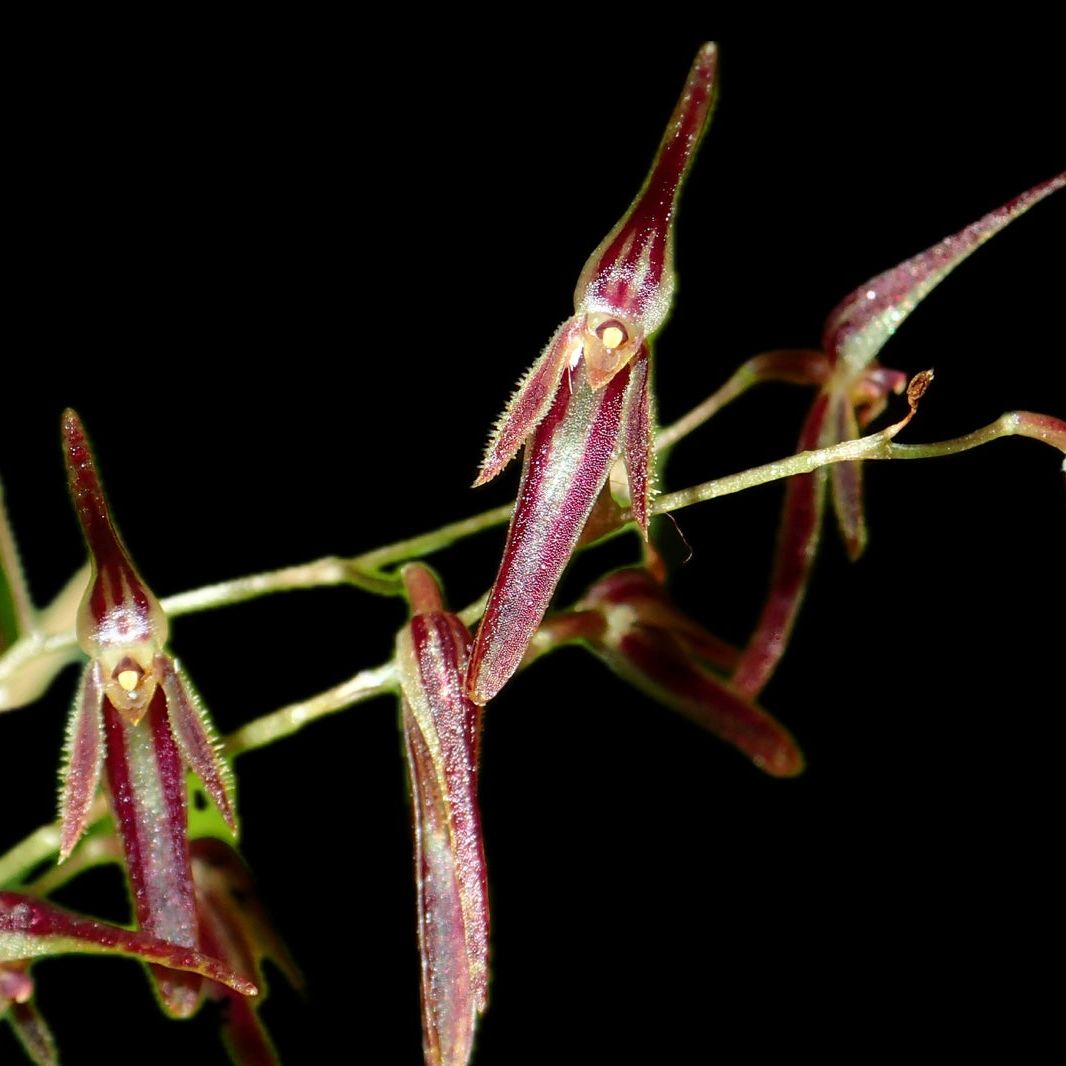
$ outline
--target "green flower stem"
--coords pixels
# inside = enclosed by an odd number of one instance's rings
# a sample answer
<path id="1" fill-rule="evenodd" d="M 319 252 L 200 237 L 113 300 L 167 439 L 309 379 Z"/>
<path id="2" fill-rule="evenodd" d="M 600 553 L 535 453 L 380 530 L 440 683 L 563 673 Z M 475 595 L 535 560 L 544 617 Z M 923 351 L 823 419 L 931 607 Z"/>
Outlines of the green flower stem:
<path id="1" fill-rule="evenodd" d="M 117 838 L 112 832 L 85 838 L 69 858 L 61 864 L 48 866 L 40 876 L 25 886 L 25 892 L 42 898 L 55 891 L 87 870 L 105 863 L 123 863 L 123 853 Z"/>
<path id="2" fill-rule="evenodd" d="M 1066 422 L 1027 412 L 1008 412 L 988 425 L 963 436 L 936 443 L 907 445 L 894 443 L 892 439 L 909 421 L 910 417 L 875 434 L 823 448 L 799 453 L 789 457 L 658 497 L 650 508 L 653 514 L 669 513 L 694 504 L 740 491 L 776 480 L 810 472 L 822 466 L 848 461 L 934 458 L 959 453 L 1007 436 L 1019 435 L 1042 441 L 1066 453 Z"/>
<path id="3" fill-rule="evenodd" d="M 247 723 L 226 738 L 223 745 L 223 752 L 230 757 L 268 745 L 298 731 L 311 722 L 392 690 L 398 685 L 394 663 L 390 661 L 377 667 L 364 670 L 344 682 L 309 699 L 292 704 Z"/>
<path id="4" fill-rule="evenodd" d="M 764 379 L 757 372 L 756 365 L 757 357 L 740 366 L 727 381 L 716 391 L 670 426 L 660 428 L 655 435 L 655 449 L 661 453 L 695 430 L 755 384 Z"/>
<path id="5" fill-rule="evenodd" d="M 11 888 L 16 887 L 35 867 L 58 852 L 60 836 L 59 826 L 53 823 L 40 827 L 16 845 L 0 858 L 0 886 Z"/>
<path id="6" fill-rule="evenodd" d="M 400 582 L 393 577 L 376 573 L 362 566 L 358 560 L 349 560 L 336 557 L 327 557 L 322 559 L 277 570 L 238 578 L 167 597 L 160 601 L 168 617 L 175 617 L 223 606 L 232 605 L 277 592 L 342 585 L 351 585 L 379 595 L 399 595 L 403 593 Z"/>
<path id="7" fill-rule="evenodd" d="M 508 522 L 514 506 L 510 503 L 441 527 L 431 532 L 373 550 L 356 558 L 353 562 L 361 567 L 376 570 L 386 565 L 424 556 L 444 548 L 457 541 L 466 537 Z"/>

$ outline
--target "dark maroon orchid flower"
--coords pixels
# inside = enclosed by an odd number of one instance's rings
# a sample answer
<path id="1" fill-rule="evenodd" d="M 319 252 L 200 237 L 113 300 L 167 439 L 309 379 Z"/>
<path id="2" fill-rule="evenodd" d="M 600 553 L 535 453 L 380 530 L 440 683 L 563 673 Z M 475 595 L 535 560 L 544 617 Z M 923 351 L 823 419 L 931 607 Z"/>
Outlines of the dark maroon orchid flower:
<path id="1" fill-rule="evenodd" d="M 475 485 L 493 479 L 524 445 L 525 451 L 521 482 L 500 568 L 474 645 L 468 683 L 471 698 L 482 705 L 492 698 L 517 669 L 616 459 L 622 458 L 628 479 L 628 495 L 634 519 L 646 536 L 652 475 L 652 404 L 649 378 L 650 341 L 669 315 L 674 285 L 672 262 L 673 219 L 681 185 L 690 167 L 713 108 L 717 48 L 708 43 L 698 53 L 645 183 L 628 211 L 591 256 L 579 277 L 574 299 L 575 314 L 562 325 L 522 382 L 495 429 Z"/>
<path id="2" fill-rule="evenodd" d="M 804 770 L 804 757 L 789 732 L 763 709 L 737 692 L 724 676 L 735 667 L 740 651 L 712 634 L 676 607 L 659 581 L 644 567 L 617 570 L 596 582 L 572 610 L 558 613 L 546 621 L 531 643 L 526 662 L 563 643 L 580 642 L 607 664 L 616 674 L 653 699 L 678 712 L 741 751 L 759 768 L 774 776 L 793 776 Z"/>
<path id="3" fill-rule="evenodd" d="M 841 302 L 827 318 L 822 338 L 823 352 L 778 353 L 772 375 L 819 385 L 819 391 L 800 435 L 799 451 L 857 438 L 863 428 L 883 411 L 890 393 L 903 391 L 907 375 L 878 365 L 880 350 L 915 307 L 952 271 L 976 249 L 1043 198 L 1066 184 L 1065 172 L 1030 189 L 964 229 L 862 285 Z M 737 665 L 732 681 L 739 692 L 755 697 L 765 686 L 784 651 L 803 597 L 818 543 L 828 485 L 840 531 L 850 558 L 855 559 L 865 550 L 866 530 L 862 500 L 862 462 L 847 462 L 790 479 L 787 489 L 770 592 L 757 628 Z"/>
<path id="4" fill-rule="evenodd" d="M 160 605 L 137 572 L 113 524 L 80 419 L 69 409 L 63 417 L 63 441 L 71 494 L 89 550 L 93 573 L 77 617 L 78 642 L 90 660 L 85 668 L 68 727 L 65 763 L 62 775 L 60 860 L 69 855 L 82 835 L 105 763 L 110 800 L 123 843 L 138 924 L 148 934 L 189 949 L 197 947 L 197 922 L 187 840 L 186 767 L 198 776 L 232 831 L 237 832 L 230 771 L 219 754 L 210 719 L 180 665 L 165 649 L 169 626 Z M 168 1012 L 185 1017 L 197 1009 L 200 980 L 156 969 L 161 998 Z"/>
<path id="5" fill-rule="evenodd" d="M 397 638 L 397 660 L 402 696 L 402 722 L 412 794 L 418 903 L 418 927 L 422 969 L 423 1046 L 428 1066 L 465 1066 L 471 1054 L 476 1022 L 487 1006 L 488 902 L 484 855 L 476 793 L 482 709 L 465 695 L 464 684 L 471 642 L 468 630 L 455 615 L 445 612 L 436 580 L 426 567 L 412 563 L 403 572 L 413 617 Z"/>

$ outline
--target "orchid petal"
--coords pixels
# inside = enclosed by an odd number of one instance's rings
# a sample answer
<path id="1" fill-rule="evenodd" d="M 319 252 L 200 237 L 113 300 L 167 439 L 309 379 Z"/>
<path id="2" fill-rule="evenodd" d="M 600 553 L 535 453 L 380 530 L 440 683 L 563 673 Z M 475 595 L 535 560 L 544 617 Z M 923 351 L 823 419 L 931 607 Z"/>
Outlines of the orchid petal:
<path id="1" fill-rule="evenodd" d="M 744 697 L 754 698 L 766 684 L 783 654 L 807 586 L 819 539 L 827 479 L 826 469 L 822 468 L 812 473 L 796 476 L 788 481 L 769 594 L 757 627 L 744 650 L 732 678 L 733 687 Z M 820 447 L 832 431 L 834 405 L 843 402 L 836 394 L 822 391 L 816 399 L 801 433 L 799 451 Z"/>
<path id="2" fill-rule="evenodd" d="M 136 725 L 131 725 L 105 700 L 104 715 L 107 748 L 106 765 L 111 801 L 122 840 L 138 924 L 147 933 L 186 948 L 196 948 L 198 931 L 187 838 L 186 789 L 182 758 L 170 729 L 164 693 L 158 688 L 148 711 Z M 199 1003 L 200 980 L 155 970 L 154 974 L 164 1008 L 174 1016 L 185 1017 L 194 1013 Z"/>
<path id="3" fill-rule="evenodd" d="M 219 742 L 210 719 L 197 692 L 178 661 L 163 653 L 157 653 L 154 662 L 156 674 L 165 695 L 168 717 L 173 734 L 186 764 L 199 778 L 232 832 L 237 833 L 232 772 L 221 755 Z"/>
<path id="4" fill-rule="evenodd" d="M 550 410 L 558 384 L 575 348 L 581 344 L 582 324 L 576 316 L 561 325 L 538 360 L 519 383 L 515 393 L 497 424 L 486 450 L 484 458 L 474 485 L 479 486 L 493 479 L 512 459 L 535 428 Z"/>
<path id="5" fill-rule="evenodd" d="M 128 956 L 169 970 L 184 971 L 221 983 L 244 995 L 256 995 L 258 990 L 253 983 L 219 961 L 191 948 L 185 947 L 142 932 L 128 930 L 108 923 L 76 915 L 37 898 L 13 892 L 0 892 L 0 963 L 70 953 L 102 954 Z"/>
<path id="6" fill-rule="evenodd" d="M 104 735 L 103 718 L 104 684 L 103 670 L 99 662 L 91 662 L 85 667 L 68 723 L 65 750 L 64 766 L 61 774 L 62 786 L 60 818 L 61 832 L 59 854 L 60 862 L 69 855 L 85 830 L 102 771 L 104 756 Z"/>
<path id="7" fill-rule="evenodd" d="M 910 313 L 951 271 L 986 241 L 1045 197 L 1066 185 L 1066 171 L 1021 194 L 960 231 L 867 282 L 846 297 L 828 317 L 823 334 L 824 350 L 854 370 L 867 366 Z"/>
<path id="8" fill-rule="evenodd" d="M 493 698 L 517 669 L 529 641 L 541 621 L 616 456 L 625 390 L 630 377 L 628 365 L 604 388 L 593 392 L 586 380 L 582 363 L 560 383 L 552 409 L 535 431 L 526 449 L 522 478 L 501 564 L 477 635 L 471 658 L 468 688 L 472 700 L 483 705 Z"/>

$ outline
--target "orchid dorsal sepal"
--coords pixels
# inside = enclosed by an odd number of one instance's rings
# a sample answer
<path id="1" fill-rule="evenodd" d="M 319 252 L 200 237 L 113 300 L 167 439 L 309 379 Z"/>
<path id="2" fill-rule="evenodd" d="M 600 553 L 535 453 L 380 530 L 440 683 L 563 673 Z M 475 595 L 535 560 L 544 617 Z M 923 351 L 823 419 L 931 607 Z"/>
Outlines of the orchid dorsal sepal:
<path id="1" fill-rule="evenodd" d="M 63 767 L 61 774 L 60 839 L 59 858 L 61 862 L 68 857 L 87 827 L 91 808 L 98 788 L 104 761 L 104 729 L 103 712 L 105 680 L 103 668 L 97 660 L 85 666 L 68 722 Z"/>
<path id="2" fill-rule="evenodd" d="M 673 222 L 679 194 L 710 120 L 714 105 L 717 70 L 717 45 L 708 42 L 699 49 L 645 182 L 630 207 L 585 263 L 574 293 L 575 310 L 589 315 L 589 331 L 604 347 L 590 362 L 605 361 L 604 373 L 610 373 L 611 364 L 619 361 L 609 353 L 632 346 L 631 357 L 640 343 L 660 329 L 670 312 L 674 288 L 673 261 Z"/>

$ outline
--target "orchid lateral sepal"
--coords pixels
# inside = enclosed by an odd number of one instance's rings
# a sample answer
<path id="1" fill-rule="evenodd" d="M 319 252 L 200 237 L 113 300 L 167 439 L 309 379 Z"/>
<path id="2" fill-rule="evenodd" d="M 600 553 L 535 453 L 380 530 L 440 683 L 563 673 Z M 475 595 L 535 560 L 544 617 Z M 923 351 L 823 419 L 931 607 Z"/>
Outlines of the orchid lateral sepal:
<path id="1" fill-rule="evenodd" d="M 487 482 L 525 445 L 523 472 L 501 564 L 474 644 L 467 691 L 481 705 L 492 699 L 518 667 L 617 459 L 625 468 L 624 494 L 634 521 L 647 539 L 654 468 L 650 341 L 669 315 L 673 292 L 673 221 L 678 195 L 710 118 L 715 94 L 717 49 L 710 43 L 698 52 L 645 183 L 627 212 L 591 255 L 582 271 L 574 295 L 575 315 L 558 329 L 539 360 L 523 380 L 490 439 L 476 484 Z"/>
<path id="2" fill-rule="evenodd" d="M 422 973 L 423 1045 L 427 1063 L 437 1066 L 465 1066 L 469 1058 L 477 1019 L 487 1006 L 489 913 L 484 851 L 477 798 L 481 711 L 463 692 L 471 638 L 463 622 L 443 608 L 440 592 L 429 569 L 413 563 L 402 570 L 413 615 L 397 637 L 396 660 L 401 689 L 401 720 L 411 788 L 415 836 L 419 939 Z"/>

